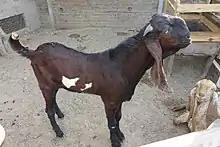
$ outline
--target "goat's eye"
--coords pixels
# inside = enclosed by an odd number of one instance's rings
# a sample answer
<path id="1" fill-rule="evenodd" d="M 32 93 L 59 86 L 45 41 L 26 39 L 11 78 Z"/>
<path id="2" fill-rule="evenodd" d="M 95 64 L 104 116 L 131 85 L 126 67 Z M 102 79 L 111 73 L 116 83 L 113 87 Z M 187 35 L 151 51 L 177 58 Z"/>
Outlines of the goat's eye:
<path id="1" fill-rule="evenodd" d="M 172 23 L 170 20 L 169 25 L 171 26 L 175 25 L 174 24 L 173 20 Z"/>

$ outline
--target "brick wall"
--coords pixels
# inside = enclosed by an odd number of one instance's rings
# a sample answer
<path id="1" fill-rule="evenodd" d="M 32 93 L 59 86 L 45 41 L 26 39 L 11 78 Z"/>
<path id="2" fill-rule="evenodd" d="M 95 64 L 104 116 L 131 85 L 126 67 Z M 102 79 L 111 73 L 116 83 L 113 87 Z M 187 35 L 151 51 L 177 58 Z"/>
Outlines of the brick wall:
<path id="1" fill-rule="evenodd" d="M 158 0 L 52 0 L 53 5 L 53 9 L 56 25 L 59 28 L 71 28 L 86 27 L 90 26 L 95 27 L 139 27 L 146 23 L 149 19 L 153 13 L 157 11 Z M 46 0 L 36 0 L 39 7 L 42 26 L 46 26 L 50 24 L 48 11 L 46 3 Z"/>

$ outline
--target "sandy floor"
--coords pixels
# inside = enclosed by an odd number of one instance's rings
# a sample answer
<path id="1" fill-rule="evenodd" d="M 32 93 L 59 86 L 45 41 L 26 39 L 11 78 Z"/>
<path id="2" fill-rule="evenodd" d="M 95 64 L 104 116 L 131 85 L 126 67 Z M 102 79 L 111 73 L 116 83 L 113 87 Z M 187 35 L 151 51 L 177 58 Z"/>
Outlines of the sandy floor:
<path id="1" fill-rule="evenodd" d="M 31 146 L 38 147 L 73 147 L 110 147 L 109 134 L 106 119 L 102 102 L 98 96 L 71 93 L 64 90 L 60 90 L 57 95 L 59 104 L 61 109 L 65 115 L 64 119 L 57 120 L 65 135 L 63 139 L 56 138 L 45 112 L 44 111 L 45 105 L 44 100 L 40 92 L 29 61 L 21 57 L 14 53 L 6 57 L 0 57 L 0 123 L 6 128 L 6 138 L 3 147 L 27 147 Z M 178 57 L 175 61 L 173 75 L 167 80 L 176 93 L 170 95 L 166 94 L 153 88 L 148 87 L 145 83 L 145 77 L 138 85 L 131 101 L 123 104 L 123 116 L 121 122 L 121 128 L 127 138 L 122 146 L 126 147 L 134 147 L 183 134 L 188 132 L 186 126 L 174 126 L 171 119 L 178 114 L 171 111 L 172 107 L 187 100 L 187 95 L 189 91 L 194 85 L 201 74 L 201 70 L 205 63 L 205 59 L 197 57 Z M 136 31 L 128 31 L 121 29 L 85 29 L 83 30 L 65 30 L 53 32 L 46 30 L 41 30 L 31 35 L 26 35 L 21 37 L 22 43 L 34 49 L 41 43 L 49 41 L 58 41 L 68 46 L 75 47 L 86 52 L 96 52 L 114 46 L 128 36 L 132 35 Z M 116 33 L 121 31 L 128 33 Z"/>

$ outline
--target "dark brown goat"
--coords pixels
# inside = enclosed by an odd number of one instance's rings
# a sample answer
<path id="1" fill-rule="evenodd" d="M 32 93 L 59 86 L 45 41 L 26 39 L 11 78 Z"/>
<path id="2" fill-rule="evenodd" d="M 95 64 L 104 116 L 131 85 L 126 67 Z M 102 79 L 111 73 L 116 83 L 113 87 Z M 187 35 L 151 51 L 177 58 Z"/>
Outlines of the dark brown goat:
<path id="1" fill-rule="evenodd" d="M 31 60 L 31 65 L 33 69 L 46 103 L 46 112 L 53 128 L 53 129 L 58 137 L 62 137 L 63 133 L 55 120 L 55 114 L 57 114 L 60 119 L 64 117 L 56 102 L 56 94 L 59 88 L 63 88 L 69 91 L 81 93 L 88 93 L 101 96 L 102 100 L 104 103 L 112 147 L 121 147 L 121 143 L 124 139 L 124 135 L 119 128 L 119 123 L 122 113 L 121 111 L 122 103 L 131 99 L 136 86 L 142 77 L 146 70 L 152 67 L 151 72 L 156 85 L 162 90 L 167 90 L 168 86 L 163 69 L 163 59 L 175 53 L 179 50 L 188 46 L 191 42 L 189 30 L 184 20 L 178 17 L 162 14 L 154 14 L 149 23 L 141 29 L 139 33 L 126 39 L 114 48 L 98 53 L 83 53 L 67 47 L 61 44 L 53 42 L 41 44 L 36 50 L 30 50 L 20 44 L 18 34 L 14 33 L 9 37 L 9 42 L 13 50 L 17 51 L 21 55 Z"/>

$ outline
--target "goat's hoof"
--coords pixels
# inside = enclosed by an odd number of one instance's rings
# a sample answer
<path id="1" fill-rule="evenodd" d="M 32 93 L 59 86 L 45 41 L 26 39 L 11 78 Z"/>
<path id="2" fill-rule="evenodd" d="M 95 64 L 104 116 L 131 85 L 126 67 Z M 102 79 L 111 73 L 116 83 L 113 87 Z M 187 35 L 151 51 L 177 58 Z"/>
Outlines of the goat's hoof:
<path id="1" fill-rule="evenodd" d="M 179 125 L 178 121 L 175 119 L 173 119 L 173 124 L 177 126 L 178 125 Z"/>
<path id="2" fill-rule="evenodd" d="M 170 110 L 174 111 L 174 112 L 179 110 L 178 107 L 174 107 Z"/>
<path id="3" fill-rule="evenodd" d="M 59 119 L 64 118 L 64 114 L 62 112 L 57 114 L 58 118 L 61 118 Z"/>
<path id="4" fill-rule="evenodd" d="M 54 132 L 56 132 L 56 136 L 62 138 L 64 135 L 64 133 L 60 130 L 56 131 Z"/>
<path id="5" fill-rule="evenodd" d="M 121 141 L 122 143 L 125 138 L 124 134 L 119 130 L 117 133 L 117 135 L 120 141 Z"/>
<path id="6" fill-rule="evenodd" d="M 121 147 L 121 144 L 119 140 L 115 140 L 111 142 L 112 147 Z"/>
<path id="7" fill-rule="evenodd" d="M 165 84 L 158 85 L 160 86 L 158 88 L 162 91 L 166 93 L 171 94 L 173 93 L 173 89 L 168 86 L 169 85 L 165 83 Z"/>

